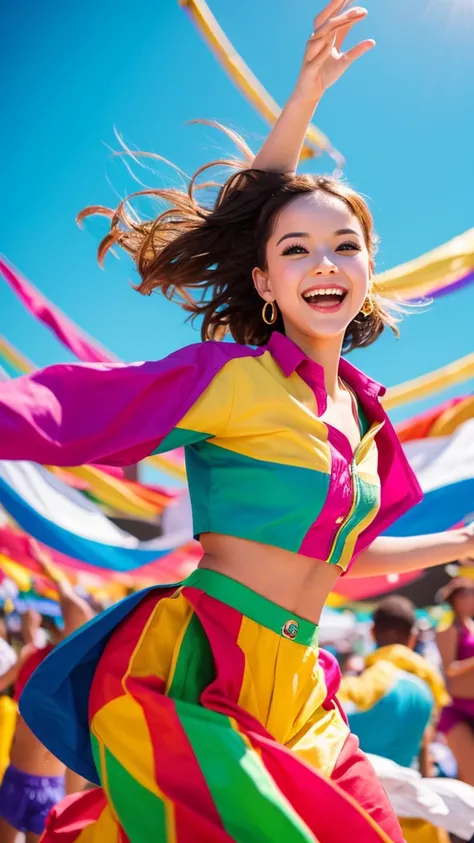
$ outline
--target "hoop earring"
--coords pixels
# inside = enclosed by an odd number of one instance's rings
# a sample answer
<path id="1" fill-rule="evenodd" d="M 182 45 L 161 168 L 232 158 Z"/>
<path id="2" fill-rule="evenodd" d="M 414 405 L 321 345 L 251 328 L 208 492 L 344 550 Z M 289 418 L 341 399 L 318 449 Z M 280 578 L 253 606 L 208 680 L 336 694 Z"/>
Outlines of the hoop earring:
<path id="1" fill-rule="evenodd" d="M 262 310 L 262 318 L 266 325 L 271 325 L 276 322 L 278 315 L 277 307 L 273 301 L 271 302 L 268 301 L 264 303 Z M 267 312 L 267 307 L 270 306 L 271 310 L 271 314 L 268 319 Z"/>
<path id="2" fill-rule="evenodd" d="M 363 304 L 361 309 L 361 313 L 365 316 L 369 316 L 373 313 L 375 306 L 373 297 L 370 293 L 366 298 Z"/>

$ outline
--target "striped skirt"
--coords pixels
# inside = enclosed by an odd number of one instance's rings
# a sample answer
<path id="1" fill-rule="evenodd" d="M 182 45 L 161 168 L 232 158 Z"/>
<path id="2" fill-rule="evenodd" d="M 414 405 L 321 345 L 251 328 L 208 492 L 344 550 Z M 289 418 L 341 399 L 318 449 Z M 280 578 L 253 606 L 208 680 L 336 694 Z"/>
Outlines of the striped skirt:
<path id="1" fill-rule="evenodd" d="M 317 647 L 317 626 L 282 609 L 238 583 L 210 570 L 199 569 L 178 587 L 149 591 L 110 635 L 96 667 L 89 694 L 89 724 L 93 755 L 102 788 L 69 799 L 52 813 L 44 839 L 45 843 L 162 843 L 276 843 L 345 843 L 349 841 L 403 843 L 403 836 L 383 789 L 349 729 L 336 699 L 340 676 L 335 659 Z"/>

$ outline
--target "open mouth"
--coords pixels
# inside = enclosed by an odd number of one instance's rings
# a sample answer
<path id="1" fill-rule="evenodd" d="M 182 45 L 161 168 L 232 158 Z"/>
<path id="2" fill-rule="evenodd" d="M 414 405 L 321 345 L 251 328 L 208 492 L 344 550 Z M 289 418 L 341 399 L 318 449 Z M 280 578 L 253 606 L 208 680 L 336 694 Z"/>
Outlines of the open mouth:
<path id="1" fill-rule="evenodd" d="M 335 312 L 341 307 L 343 303 L 348 291 L 339 286 L 332 287 L 315 287 L 307 291 L 302 294 L 304 300 L 314 309 L 326 312 Z"/>

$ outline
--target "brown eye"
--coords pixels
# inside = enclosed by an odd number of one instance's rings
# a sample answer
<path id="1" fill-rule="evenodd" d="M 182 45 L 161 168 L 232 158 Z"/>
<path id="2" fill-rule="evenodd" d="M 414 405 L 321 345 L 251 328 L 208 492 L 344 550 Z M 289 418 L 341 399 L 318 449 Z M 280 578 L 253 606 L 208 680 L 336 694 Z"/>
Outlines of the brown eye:
<path id="1" fill-rule="evenodd" d="M 287 247 L 283 250 L 282 254 L 283 256 L 293 254 L 303 254 L 308 253 L 306 248 L 300 244 L 294 244 Z"/>
<path id="2" fill-rule="evenodd" d="M 336 250 L 337 251 L 350 251 L 348 250 L 357 251 L 361 251 L 361 248 L 359 244 L 354 242 L 349 242 L 349 241 L 340 245 Z"/>

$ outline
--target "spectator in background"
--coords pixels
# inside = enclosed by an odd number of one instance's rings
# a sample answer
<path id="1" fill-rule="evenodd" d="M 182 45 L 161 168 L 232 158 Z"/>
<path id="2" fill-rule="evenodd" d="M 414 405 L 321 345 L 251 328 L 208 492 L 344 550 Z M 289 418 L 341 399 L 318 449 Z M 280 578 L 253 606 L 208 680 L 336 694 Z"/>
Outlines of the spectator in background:
<path id="1" fill-rule="evenodd" d="M 413 651 L 417 639 L 416 618 L 413 603 L 404 597 L 393 595 L 382 600 L 373 616 L 373 635 L 377 649 L 366 658 L 366 668 L 360 676 L 346 677 L 342 680 L 339 697 L 347 713 L 351 729 L 359 738 L 363 751 L 386 758 L 404 767 L 411 767 L 418 759 L 421 775 L 428 777 L 433 773 L 429 751 L 432 735 L 432 723 L 436 714 L 449 699 L 442 677 L 423 657 Z M 444 841 L 448 839 L 444 833 L 419 820 L 400 820 L 407 843 L 414 841 Z"/>
<path id="2" fill-rule="evenodd" d="M 447 742 L 457 762 L 459 778 L 470 785 L 474 785 L 474 602 L 474 581 L 465 575 L 452 580 L 441 593 L 442 600 L 450 605 L 454 615 L 453 622 L 445 629 L 438 632 L 437 640 L 452 701 L 443 711 L 438 729 L 446 735 Z"/>
<path id="3" fill-rule="evenodd" d="M 0 843 L 16 843 L 18 832 L 26 834 L 26 843 L 38 843 L 49 811 L 65 794 L 65 765 L 51 754 L 38 740 L 28 727 L 18 714 L 9 764 L 0 789 Z M 93 613 L 88 603 L 76 594 L 66 576 L 53 566 L 49 557 L 33 540 L 30 548 L 42 571 L 57 588 L 64 624 L 62 631 L 55 622 L 46 622 L 49 641 L 46 646 L 38 647 L 37 625 L 34 613 L 26 619 L 26 634 L 29 640 L 27 655 L 20 664 L 14 690 L 14 697 L 18 700 L 26 683 L 36 668 L 62 639 L 81 626 L 92 617 Z"/>

